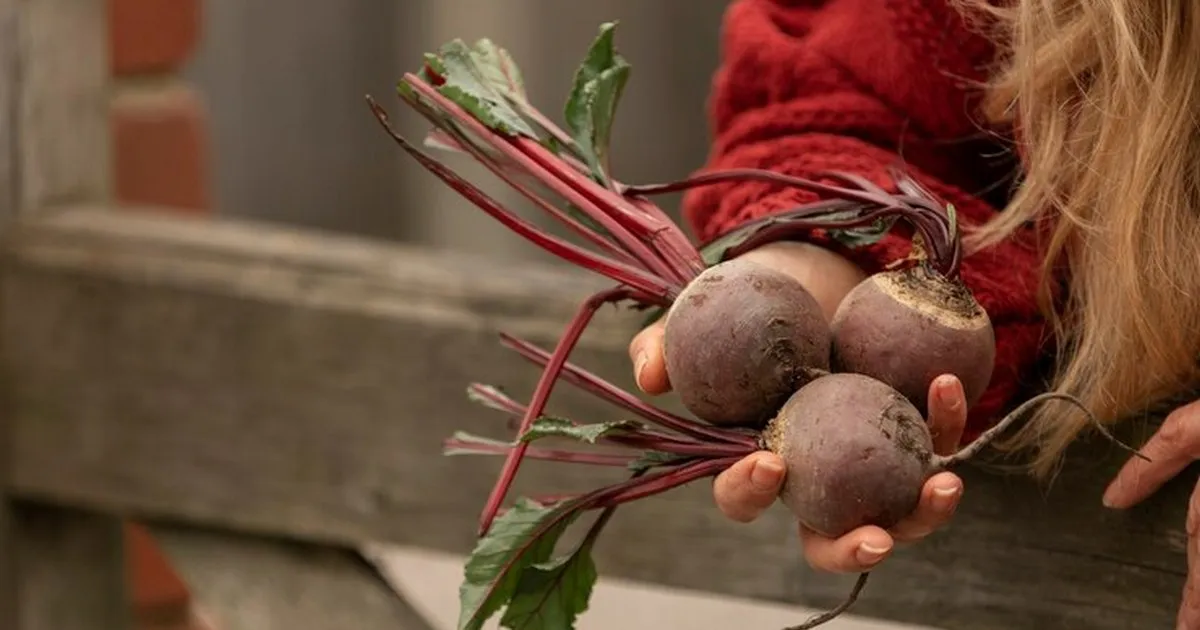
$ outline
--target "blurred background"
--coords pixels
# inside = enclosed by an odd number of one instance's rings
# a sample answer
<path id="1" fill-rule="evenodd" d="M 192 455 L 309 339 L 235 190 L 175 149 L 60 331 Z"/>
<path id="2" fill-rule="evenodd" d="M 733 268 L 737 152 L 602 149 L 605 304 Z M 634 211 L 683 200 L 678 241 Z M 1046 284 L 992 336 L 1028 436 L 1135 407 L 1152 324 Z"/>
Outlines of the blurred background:
<path id="1" fill-rule="evenodd" d="M 708 140 L 705 103 L 718 52 L 720 19 L 726 0 L 594 0 L 588 3 L 548 0 L 293 0 L 289 2 L 208 0 L 204 4 L 203 37 L 184 73 L 201 90 L 209 111 L 213 206 L 227 216 L 247 217 L 514 257 L 536 257 L 540 254 L 494 224 L 421 169 L 386 138 L 361 100 L 369 92 L 387 106 L 404 133 L 418 136 L 426 127 L 394 98 L 393 86 L 402 73 L 418 68 L 422 53 L 453 37 L 471 40 L 486 36 L 511 51 L 524 72 L 533 103 L 557 121 L 576 66 L 602 21 L 619 20 L 618 45 L 634 69 L 619 112 L 614 139 L 614 168 L 624 181 L 648 182 L 678 177 L 703 163 Z M 514 198 L 499 186 L 487 188 L 503 200 Z M 674 211 L 673 199 L 663 202 Z"/>

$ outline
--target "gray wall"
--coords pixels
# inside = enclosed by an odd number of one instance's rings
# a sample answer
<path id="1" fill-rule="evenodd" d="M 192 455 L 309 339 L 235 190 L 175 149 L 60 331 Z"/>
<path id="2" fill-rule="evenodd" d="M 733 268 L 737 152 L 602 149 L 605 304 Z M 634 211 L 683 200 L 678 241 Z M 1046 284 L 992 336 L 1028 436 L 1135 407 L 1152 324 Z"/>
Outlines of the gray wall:
<path id="1" fill-rule="evenodd" d="M 534 102 L 557 119 L 576 64 L 601 21 L 620 19 L 618 43 L 635 68 L 615 130 L 614 167 L 626 182 L 675 178 L 700 165 L 709 145 L 705 105 L 717 53 L 719 23 L 725 0 L 381 0 L 208 0 L 205 38 L 189 72 L 205 92 L 212 114 L 216 195 L 221 213 L 368 235 L 519 256 L 534 256 L 533 250 L 475 211 L 405 157 L 387 140 L 364 106 L 362 95 L 370 92 L 388 106 L 408 134 L 419 135 L 425 127 L 392 96 L 398 75 L 417 66 L 421 54 L 449 38 L 490 37 L 513 52 L 525 72 Z M 457 159 L 467 173 L 482 174 L 478 167 Z M 501 186 L 489 185 L 504 200 L 514 199 Z"/>

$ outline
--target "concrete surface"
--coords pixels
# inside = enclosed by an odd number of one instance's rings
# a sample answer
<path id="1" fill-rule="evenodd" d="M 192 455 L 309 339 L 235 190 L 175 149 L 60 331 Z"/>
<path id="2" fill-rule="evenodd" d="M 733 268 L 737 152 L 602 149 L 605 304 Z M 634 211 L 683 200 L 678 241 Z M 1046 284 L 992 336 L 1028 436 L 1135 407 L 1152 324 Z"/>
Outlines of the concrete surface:
<path id="1" fill-rule="evenodd" d="M 609 578 L 602 576 L 593 593 L 590 609 L 580 620 L 576 630 L 660 630 L 664 628 L 686 628 L 690 630 L 726 630 L 733 628 L 752 630 L 773 630 L 800 623 L 817 611 L 811 609 L 737 599 Z M 412 548 L 379 545 L 363 549 L 363 553 L 376 564 L 398 592 L 402 593 L 436 630 L 454 630 L 457 618 L 457 593 L 463 559 L 455 555 Z M 934 630 L 928 627 L 879 622 L 847 614 L 821 627 L 830 630 Z M 485 628 L 494 630 L 499 627 L 494 618 Z"/>

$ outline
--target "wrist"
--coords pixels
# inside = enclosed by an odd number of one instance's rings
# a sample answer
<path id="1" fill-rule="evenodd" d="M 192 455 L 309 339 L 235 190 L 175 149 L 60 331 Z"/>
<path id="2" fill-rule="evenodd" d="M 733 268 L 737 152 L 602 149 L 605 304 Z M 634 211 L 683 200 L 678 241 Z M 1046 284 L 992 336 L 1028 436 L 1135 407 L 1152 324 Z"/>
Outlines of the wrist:
<path id="1" fill-rule="evenodd" d="M 765 245 L 745 253 L 741 257 L 772 268 L 793 277 L 813 295 L 821 306 L 827 320 L 831 318 L 844 297 L 858 284 L 866 278 L 867 274 L 851 260 L 831 250 L 809 243 L 797 241 L 780 241 Z"/>

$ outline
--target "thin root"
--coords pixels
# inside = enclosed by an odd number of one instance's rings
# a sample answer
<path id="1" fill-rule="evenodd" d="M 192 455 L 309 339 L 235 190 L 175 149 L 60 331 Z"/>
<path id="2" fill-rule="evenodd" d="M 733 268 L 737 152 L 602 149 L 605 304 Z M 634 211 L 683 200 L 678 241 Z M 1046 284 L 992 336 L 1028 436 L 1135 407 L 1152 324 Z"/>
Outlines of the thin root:
<path id="1" fill-rule="evenodd" d="M 839 616 L 848 610 L 857 600 L 864 588 L 870 575 L 870 572 L 865 572 L 860 574 L 849 594 L 843 602 L 836 607 L 828 611 L 815 615 L 799 625 L 788 627 L 783 630 L 809 630 L 824 624 Z"/>
<path id="2" fill-rule="evenodd" d="M 1101 435 L 1131 454 L 1148 462 L 1149 458 L 1136 449 L 1122 442 L 1104 427 L 1090 410 L 1077 397 L 1064 393 L 1048 392 L 1033 397 L 1024 402 L 988 430 L 957 452 L 947 456 L 935 457 L 932 462 L 933 469 L 946 469 L 962 463 L 974 457 L 997 437 L 1009 428 L 1035 406 L 1051 400 L 1062 400 L 1078 408 Z"/>

